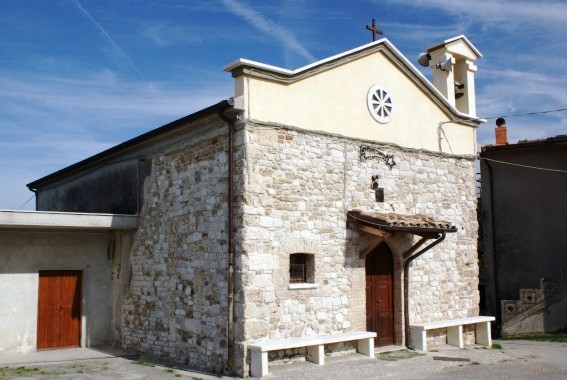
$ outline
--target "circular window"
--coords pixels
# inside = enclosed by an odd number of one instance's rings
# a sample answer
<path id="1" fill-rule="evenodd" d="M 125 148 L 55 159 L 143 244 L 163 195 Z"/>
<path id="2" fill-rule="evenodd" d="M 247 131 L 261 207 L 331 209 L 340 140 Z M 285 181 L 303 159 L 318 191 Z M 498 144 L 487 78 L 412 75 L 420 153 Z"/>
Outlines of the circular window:
<path id="1" fill-rule="evenodd" d="M 367 100 L 368 108 L 370 112 L 374 119 L 380 123 L 385 124 L 391 121 L 395 110 L 394 103 L 392 96 L 390 91 L 379 85 L 375 85 L 370 88 L 368 93 Z"/>

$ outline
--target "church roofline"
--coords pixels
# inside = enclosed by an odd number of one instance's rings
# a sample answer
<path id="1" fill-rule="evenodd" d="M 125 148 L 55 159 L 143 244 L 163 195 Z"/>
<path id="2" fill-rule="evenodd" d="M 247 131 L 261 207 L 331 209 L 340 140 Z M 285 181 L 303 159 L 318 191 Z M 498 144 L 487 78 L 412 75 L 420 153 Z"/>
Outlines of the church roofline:
<path id="1" fill-rule="evenodd" d="M 249 71 L 245 74 L 249 75 L 286 83 L 290 83 L 318 73 L 322 70 L 328 69 L 340 64 L 347 62 L 346 58 L 354 56 L 356 57 L 368 55 L 379 49 L 385 49 L 391 53 L 390 58 L 395 58 L 406 70 L 406 74 L 411 74 L 439 103 L 448 113 L 452 113 L 459 121 L 470 122 L 478 124 L 486 122 L 486 120 L 463 113 L 456 109 L 430 81 L 386 38 L 378 40 L 350 50 L 315 62 L 299 68 L 295 70 L 290 70 L 254 61 L 241 58 L 226 66 L 224 70 L 232 73 L 234 77 L 242 75 L 246 69 L 251 69 L 268 74 L 268 78 L 260 74 Z M 462 38 L 467 42 L 466 36 L 461 35 L 445 41 L 451 42 Z M 473 49 L 480 54 L 469 41 L 468 43 Z"/>
<path id="2" fill-rule="evenodd" d="M 348 56 L 376 45 L 379 45 L 383 43 L 387 43 L 393 47 L 389 41 L 385 38 L 381 39 L 330 57 L 320 60 L 294 70 L 290 70 L 279 67 L 266 64 L 259 62 L 241 58 L 234 61 L 225 67 L 224 70 L 228 72 L 232 72 L 239 67 L 244 66 L 253 67 L 270 71 L 282 74 L 295 75 L 329 62 Z"/>

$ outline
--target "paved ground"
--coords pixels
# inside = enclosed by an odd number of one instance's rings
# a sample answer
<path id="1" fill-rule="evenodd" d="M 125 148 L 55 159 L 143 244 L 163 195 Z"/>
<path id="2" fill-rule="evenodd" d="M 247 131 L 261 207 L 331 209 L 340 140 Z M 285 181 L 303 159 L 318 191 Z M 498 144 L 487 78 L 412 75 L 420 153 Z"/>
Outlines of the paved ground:
<path id="1" fill-rule="evenodd" d="M 301 362 L 270 366 L 269 380 L 292 379 L 411 379 L 473 379 L 477 380 L 494 379 L 567 379 L 567 343 L 557 343 L 518 341 L 494 341 L 503 348 L 488 350 L 478 346 L 461 350 L 448 346 L 440 348 L 436 351 L 417 355 L 413 352 L 401 351 L 378 355 L 376 360 L 357 354 L 328 357 L 324 366 L 320 367 L 308 362 Z M 126 379 L 219 379 L 221 378 L 187 370 L 185 368 L 152 363 L 130 356 L 126 353 L 115 350 L 97 350 L 76 349 L 71 350 L 48 351 L 39 353 L 7 357 L 0 355 L 0 379 Z M 449 361 L 451 357 L 469 361 Z"/>

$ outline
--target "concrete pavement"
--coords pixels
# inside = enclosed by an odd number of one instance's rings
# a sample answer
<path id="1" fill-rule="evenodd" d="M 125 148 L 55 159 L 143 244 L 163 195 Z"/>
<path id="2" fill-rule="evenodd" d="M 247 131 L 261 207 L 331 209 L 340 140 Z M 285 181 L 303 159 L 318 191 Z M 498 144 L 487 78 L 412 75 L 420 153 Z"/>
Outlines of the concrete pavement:
<path id="1" fill-rule="evenodd" d="M 34 352 L 23 354 L 12 354 L 0 355 L 0 367 L 11 365 L 19 365 L 64 362 L 70 361 L 85 360 L 104 359 L 120 357 L 132 358 L 137 356 L 125 351 L 112 347 L 102 347 L 98 348 L 74 348 L 55 350 L 47 350 Z"/>
<path id="2" fill-rule="evenodd" d="M 325 367 L 318 368 L 307 362 L 298 363 L 288 367 L 284 365 L 271 368 L 271 380 L 279 379 L 394 379 L 398 380 L 445 379 L 449 380 L 464 379 L 539 379 L 567 379 L 567 343 L 559 343 L 520 341 L 503 341 L 497 340 L 493 343 L 502 345 L 502 349 L 487 349 L 482 346 L 474 346 L 461 349 L 450 346 L 444 346 L 429 352 L 402 351 L 397 355 L 377 355 L 377 361 L 357 354 L 326 358 Z M 452 361 L 456 359 L 469 361 Z M 411 352 L 418 355 L 412 357 Z"/>
<path id="3" fill-rule="evenodd" d="M 460 349 L 450 346 L 444 346 L 434 351 L 425 353 L 404 350 L 377 355 L 376 360 L 357 354 L 352 354 L 327 357 L 324 366 L 318 366 L 306 361 L 278 365 L 271 362 L 269 380 L 283 379 L 403 379 L 484 379 L 488 378 L 501 379 L 567 379 L 567 343 L 534 342 L 530 341 L 503 341 L 497 340 L 493 342 L 502 345 L 502 349 L 487 349 L 481 346 L 476 346 Z M 8 357 L 0 355 L 0 379 L 13 377 L 17 367 L 24 367 L 19 378 L 34 379 L 165 379 L 171 378 L 214 379 L 227 378 L 192 371 L 182 366 L 175 366 L 140 360 L 123 351 L 108 349 L 101 350 L 79 349 L 42 352 Z"/>

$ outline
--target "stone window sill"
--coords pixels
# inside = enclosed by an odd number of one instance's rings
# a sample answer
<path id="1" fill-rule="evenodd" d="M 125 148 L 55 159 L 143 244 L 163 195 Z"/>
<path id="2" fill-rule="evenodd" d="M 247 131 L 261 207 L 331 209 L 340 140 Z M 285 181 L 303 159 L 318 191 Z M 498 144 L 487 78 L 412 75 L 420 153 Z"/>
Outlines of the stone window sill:
<path id="1" fill-rule="evenodd" d="M 319 284 L 317 283 L 292 283 L 294 284 L 289 284 L 288 287 L 289 290 L 306 289 L 314 289 L 318 288 Z"/>

